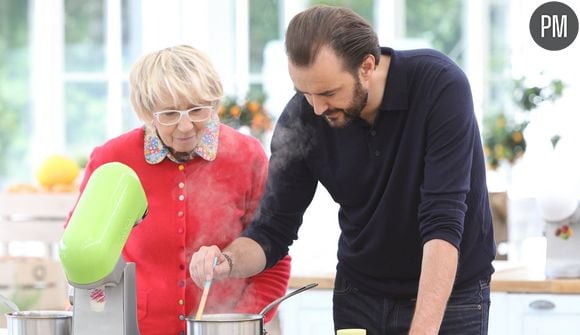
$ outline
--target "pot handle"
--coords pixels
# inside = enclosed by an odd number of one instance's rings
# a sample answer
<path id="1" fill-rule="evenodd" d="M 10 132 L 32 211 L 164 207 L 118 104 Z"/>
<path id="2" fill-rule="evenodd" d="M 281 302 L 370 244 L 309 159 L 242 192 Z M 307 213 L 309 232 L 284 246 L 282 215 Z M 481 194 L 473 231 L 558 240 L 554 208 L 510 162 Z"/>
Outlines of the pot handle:
<path id="1" fill-rule="evenodd" d="M 0 294 L 0 302 L 10 308 L 12 312 L 18 312 L 19 310 L 18 306 L 11 300 L 7 298 Z"/>
<path id="2" fill-rule="evenodd" d="M 263 309 L 259 314 L 263 316 L 270 311 L 270 310 L 283 301 L 295 295 L 304 291 L 312 288 L 318 286 L 318 283 L 311 283 L 300 288 L 281 297 L 275 300 L 269 304 L 265 307 Z"/>

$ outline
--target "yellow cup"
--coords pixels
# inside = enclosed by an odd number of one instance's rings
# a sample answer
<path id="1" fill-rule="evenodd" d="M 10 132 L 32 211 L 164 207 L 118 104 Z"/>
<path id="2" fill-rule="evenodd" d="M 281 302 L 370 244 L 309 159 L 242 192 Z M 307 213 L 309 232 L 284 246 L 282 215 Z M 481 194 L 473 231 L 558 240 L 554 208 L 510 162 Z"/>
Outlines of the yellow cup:
<path id="1" fill-rule="evenodd" d="M 337 330 L 337 335 L 366 335 L 366 330 L 364 329 L 357 329 L 351 328 L 353 329 L 341 329 Z"/>

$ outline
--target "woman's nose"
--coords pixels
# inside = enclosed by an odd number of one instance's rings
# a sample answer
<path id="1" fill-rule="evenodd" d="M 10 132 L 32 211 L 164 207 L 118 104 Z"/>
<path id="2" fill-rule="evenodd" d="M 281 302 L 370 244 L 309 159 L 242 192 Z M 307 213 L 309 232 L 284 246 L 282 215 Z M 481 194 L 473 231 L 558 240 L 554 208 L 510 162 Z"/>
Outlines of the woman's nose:
<path id="1" fill-rule="evenodd" d="M 177 125 L 179 130 L 182 131 L 187 131 L 194 127 L 194 124 L 187 116 L 183 115 Z"/>

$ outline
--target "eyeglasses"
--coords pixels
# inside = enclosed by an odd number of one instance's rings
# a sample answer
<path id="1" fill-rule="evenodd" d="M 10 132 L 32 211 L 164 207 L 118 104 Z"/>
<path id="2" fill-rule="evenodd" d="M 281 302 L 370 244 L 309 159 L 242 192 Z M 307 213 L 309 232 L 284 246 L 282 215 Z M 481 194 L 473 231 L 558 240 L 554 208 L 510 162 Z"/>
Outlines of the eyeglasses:
<path id="1" fill-rule="evenodd" d="M 213 106 L 198 106 L 185 110 L 166 110 L 152 113 L 153 115 L 158 122 L 163 125 L 174 125 L 179 123 L 185 114 L 191 122 L 203 122 L 209 119 Z"/>

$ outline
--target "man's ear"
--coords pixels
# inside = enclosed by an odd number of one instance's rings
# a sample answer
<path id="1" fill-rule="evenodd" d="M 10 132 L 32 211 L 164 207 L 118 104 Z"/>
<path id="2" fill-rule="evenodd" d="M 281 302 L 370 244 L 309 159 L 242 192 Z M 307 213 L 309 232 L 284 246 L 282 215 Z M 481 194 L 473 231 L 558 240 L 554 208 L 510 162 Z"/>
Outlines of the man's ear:
<path id="1" fill-rule="evenodd" d="M 363 61 L 361 65 L 361 76 L 366 79 L 368 79 L 373 72 L 375 68 L 375 59 L 373 55 L 369 54 Z"/>

